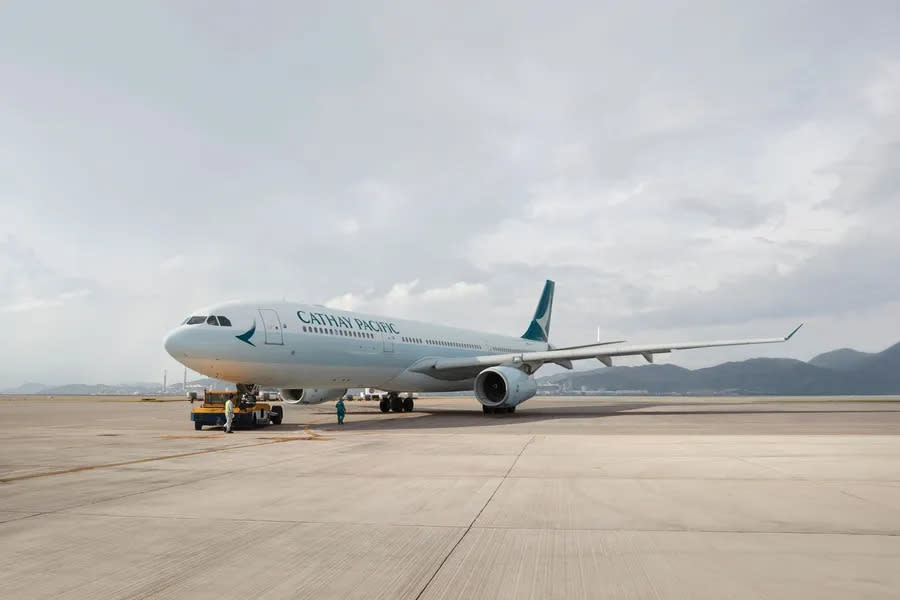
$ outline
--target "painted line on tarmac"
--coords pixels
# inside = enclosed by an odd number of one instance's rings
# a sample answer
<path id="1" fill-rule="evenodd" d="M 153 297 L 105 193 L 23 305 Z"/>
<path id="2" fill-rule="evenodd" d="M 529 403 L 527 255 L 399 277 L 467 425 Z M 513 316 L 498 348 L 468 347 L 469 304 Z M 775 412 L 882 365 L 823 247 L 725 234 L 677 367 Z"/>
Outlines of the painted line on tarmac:
<path id="1" fill-rule="evenodd" d="M 170 455 L 112 463 L 76 467 L 54 471 L 29 474 L 4 478 L 0 478 L 0 484 L 5 483 L 80 472 L 99 469 L 118 467 L 199 455 L 238 449 L 295 441 L 309 440 L 314 441 L 326 441 L 333 438 L 321 437 L 306 427 L 305 432 L 309 435 L 302 437 L 288 437 L 256 438 L 268 440 L 263 442 L 244 444 L 219 448 L 207 449 Z"/>

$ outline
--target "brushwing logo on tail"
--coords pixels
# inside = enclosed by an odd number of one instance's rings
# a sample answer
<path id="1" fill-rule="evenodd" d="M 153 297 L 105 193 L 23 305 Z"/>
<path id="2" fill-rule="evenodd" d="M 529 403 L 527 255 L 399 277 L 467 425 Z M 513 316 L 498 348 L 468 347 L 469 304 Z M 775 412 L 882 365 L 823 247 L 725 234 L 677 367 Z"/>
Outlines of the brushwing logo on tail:
<path id="1" fill-rule="evenodd" d="M 255 344 L 249 340 L 254 335 L 256 328 L 255 319 L 251 328 L 247 331 L 242 334 L 235 336 L 238 339 L 250 345 L 255 347 Z"/>
<path id="2" fill-rule="evenodd" d="M 550 322 L 555 284 L 552 280 L 547 280 L 542 294 L 533 318 L 527 330 L 521 337 L 524 339 L 543 342 L 547 342 L 549 338 Z"/>

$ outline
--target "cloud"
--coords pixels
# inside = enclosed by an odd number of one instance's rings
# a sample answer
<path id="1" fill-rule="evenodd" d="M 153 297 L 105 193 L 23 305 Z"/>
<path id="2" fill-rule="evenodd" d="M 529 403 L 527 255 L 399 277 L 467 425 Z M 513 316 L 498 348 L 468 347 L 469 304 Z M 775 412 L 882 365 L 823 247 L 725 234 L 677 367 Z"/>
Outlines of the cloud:
<path id="1" fill-rule="evenodd" d="M 176 270 L 184 268 L 185 263 L 185 258 L 181 255 L 175 255 L 163 261 L 160 265 L 160 271 L 167 272 Z"/>
<path id="2" fill-rule="evenodd" d="M 67 273 L 54 263 L 54 257 L 41 256 L 36 249 L 30 246 L 17 235 L 11 234 L 0 240 L 0 310 L 7 312 L 18 312 L 59 305 L 68 300 L 84 296 L 91 293 L 93 283 L 82 277 Z"/>
<path id="3" fill-rule="evenodd" d="M 526 1 L 502 11 L 474 3 L 442 8 L 426 3 L 327 5 L 276 4 L 248 11 L 234 3 L 165 5 L 122 3 L 103 8 L 59 7 L 51 17 L 36 5 L 17 3 L 0 20 L 2 47 L 17 60 L 0 64 L 0 305 L 10 345 L 0 346 L 0 387 L 38 381 L 150 379 L 173 364 L 159 340 L 193 308 L 226 299 L 277 297 L 516 334 L 525 329 L 545 278 L 558 281 L 552 339 L 559 344 L 592 341 L 598 324 L 609 337 L 651 341 L 660 336 L 736 335 L 757 326 L 780 328 L 807 312 L 827 330 L 843 332 L 839 345 L 877 346 L 887 341 L 897 291 L 890 277 L 900 244 L 892 233 L 898 218 L 900 14 L 888 3 L 861 9 L 831 0 L 817 4 L 815 12 L 783 1 L 723 5 L 661 2 L 607 6 L 585 2 L 554 4 Z M 783 352 L 812 353 L 814 343 L 831 344 L 813 328 Z M 78 358 L 48 356 L 45 347 L 55 343 L 78 343 Z M 729 355 L 725 351 L 696 359 L 713 362 Z"/>
<path id="4" fill-rule="evenodd" d="M 67 291 L 59 295 L 60 300 L 67 300 L 84 297 L 90 295 L 91 291 L 87 289 L 77 289 L 79 290 Z"/>
<path id="5" fill-rule="evenodd" d="M 879 73 L 863 90 L 864 95 L 869 102 L 872 109 L 879 117 L 895 117 L 900 111 L 900 60 L 885 60 L 879 67 Z"/>
<path id="6" fill-rule="evenodd" d="M 665 327 L 677 322 L 678 326 L 738 323 L 757 320 L 788 319 L 802 320 L 821 315 L 837 316 L 878 307 L 900 300 L 900 280 L 889 275 L 900 262 L 900 251 L 893 238 L 866 237 L 849 241 L 816 255 L 790 271 L 759 272 L 739 279 L 723 282 L 717 289 L 707 292 L 675 295 L 668 298 L 668 307 L 633 313 L 632 318 L 651 325 Z"/>
<path id="7" fill-rule="evenodd" d="M 332 298 L 326 302 L 327 306 L 344 310 L 359 310 L 371 312 L 386 312 L 401 316 L 428 315 L 432 311 L 443 306 L 452 305 L 458 306 L 462 303 L 486 297 L 488 293 L 487 286 L 481 283 L 456 282 L 447 286 L 418 290 L 420 280 L 414 280 L 407 282 L 394 283 L 387 292 L 380 294 L 371 289 L 361 293 L 348 292 Z"/>
<path id="8" fill-rule="evenodd" d="M 0 312 L 18 312 L 31 311 L 56 307 L 64 305 L 67 301 L 88 296 L 91 292 L 86 289 L 81 289 L 61 293 L 55 297 L 43 298 L 25 298 L 11 304 L 0 306 Z"/>
<path id="9" fill-rule="evenodd" d="M 703 219 L 708 219 L 712 224 L 722 228 L 733 229 L 750 228 L 758 226 L 771 219 L 777 219 L 781 215 L 782 207 L 778 206 L 772 208 L 748 195 L 734 197 L 722 197 L 714 199 L 697 197 L 683 197 L 674 201 L 672 207 L 673 213 L 691 213 Z M 676 218 L 683 215 L 672 214 Z"/>
<path id="10" fill-rule="evenodd" d="M 888 115 L 878 111 L 879 128 L 869 132 L 850 148 L 840 163 L 826 167 L 825 174 L 837 176 L 839 182 L 828 191 L 819 206 L 845 212 L 841 235 L 831 243 L 795 242 L 796 253 L 783 244 L 763 238 L 765 242 L 787 250 L 794 258 L 723 278 L 713 289 L 700 292 L 684 290 L 668 297 L 664 308 L 653 308 L 633 314 L 633 320 L 660 326 L 673 324 L 724 324 L 776 318 L 807 319 L 813 317 L 840 317 L 850 319 L 856 314 L 895 305 L 900 299 L 900 280 L 891 275 L 900 261 L 900 244 L 897 239 L 895 224 L 900 218 L 900 179 L 897 175 L 900 144 L 900 113 Z M 833 231 L 826 229 L 824 240 L 829 240 Z"/>
<path id="11" fill-rule="evenodd" d="M 325 305 L 332 308 L 348 311 L 357 311 L 365 303 L 365 299 L 362 297 L 349 292 L 333 298 L 325 302 Z"/>
<path id="12" fill-rule="evenodd" d="M 439 302 L 463 300 L 469 300 L 475 297 L 487 295 L 487 286 L 481 283 L 456 282 L 447 287 L 427 289 L 422 294 L 422 298 L 426 301 L 439 301 Z"/>

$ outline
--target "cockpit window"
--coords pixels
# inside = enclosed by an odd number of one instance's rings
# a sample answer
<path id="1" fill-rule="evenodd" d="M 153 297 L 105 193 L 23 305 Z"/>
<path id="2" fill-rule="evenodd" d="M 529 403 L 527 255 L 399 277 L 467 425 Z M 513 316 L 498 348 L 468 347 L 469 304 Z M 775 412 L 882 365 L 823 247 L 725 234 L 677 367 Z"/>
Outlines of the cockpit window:
<path id="1" fill-rule="evenodd" d="M 202 323 L 206 322 L 207 318 L 206 316 L 191 316 L 186 322 L 187 325 L 193 325 Z"/>
<path id="2" fill-rule="evenodd" d="M 206 322 L 207 324 L 217 326 L 219 325 L 215 316 L 209 316 Z"/>
<path id="3" fill-rule="evenodd" d="M 221 315 L 217 317 L 219 322 L 219 326 L 231 327 L 232 325 L 229 319 Z"/>

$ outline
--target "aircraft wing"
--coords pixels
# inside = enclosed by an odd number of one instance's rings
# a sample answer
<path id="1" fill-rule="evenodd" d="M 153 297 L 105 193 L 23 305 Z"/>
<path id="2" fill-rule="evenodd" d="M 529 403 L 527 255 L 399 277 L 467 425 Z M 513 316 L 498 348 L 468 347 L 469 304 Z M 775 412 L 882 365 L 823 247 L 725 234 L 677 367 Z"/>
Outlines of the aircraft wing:
<path id="1" fill-rule="evenodd" d="M 457 358 L 430 358 L 421 360 L 410 370 L 431 375 L 438 378 L 456 379 L 471 376 L 485 368 L 502 365 L 535 365 L 535 369 L 546 362 L 565 363 L 569 361 L 595 358 L 607 366 L 611 366 L 613 357 L 622 356 L 642 355 L 648 362 L 653 362 L 653 355 L 663 353 L 669 353 L 675 350 L 787 342 L 800 328 L 802 324 L 785 337 L 660 344 L 617 346 L 611 346 L 602 344 L 560 349 Z"/>

